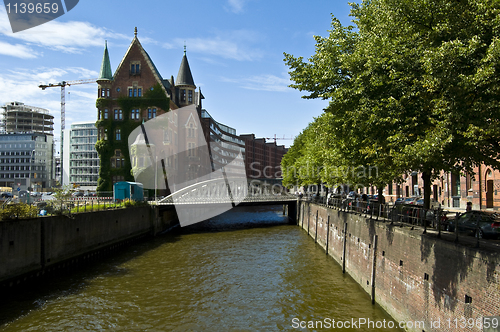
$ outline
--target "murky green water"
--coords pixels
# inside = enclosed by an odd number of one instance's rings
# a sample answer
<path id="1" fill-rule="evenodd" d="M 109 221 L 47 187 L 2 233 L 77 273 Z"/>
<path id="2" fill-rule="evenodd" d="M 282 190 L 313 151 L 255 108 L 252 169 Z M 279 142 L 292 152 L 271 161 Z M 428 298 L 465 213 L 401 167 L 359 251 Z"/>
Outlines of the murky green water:
<path id="1" fill-rule="evenodd" d="M 372 305 L 368 296 L 352 279 L 342 274 L 340 267 L 298 227 L 287 225 L 280 208 L 272 209 L 267 207 L 256 210 L 237 208 L 237 214 L 232 212 L 204 224 L 175 232 L 128 248 L 79 272 L 63 277 L 53 279 L 41 289 L 18 294 L 0 304 L 0 331 L 245 331 L 314 331 L 333 330 L 327 326 L 333 319 L 352 322 L 361 319 L 376 321 L 393 320 L 378 307 Z M 301 321 L 303 326 L 314 320 L 317 328 L 300 328 Z M 357 331 L 368 331 L 372 328 L 358 326 Z M 322 329 L 316 320 L 324 324 Z"/>

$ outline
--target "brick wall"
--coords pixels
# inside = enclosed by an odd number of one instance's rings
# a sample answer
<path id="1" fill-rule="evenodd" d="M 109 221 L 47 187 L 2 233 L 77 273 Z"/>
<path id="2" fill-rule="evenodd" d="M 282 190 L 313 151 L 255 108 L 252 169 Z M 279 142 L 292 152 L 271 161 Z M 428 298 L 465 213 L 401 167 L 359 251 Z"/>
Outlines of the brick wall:
<path id="1" fill-rule="evenodd" d="M 374 285 L 374 300 L 390 314 L 396 322 L 424 322 L 424 326 L 407 328 L 411 331 L 482 331 L 479 322 L 483 316 L 498 316 L 500 309 L 500 252 L 489 252 L 444 241 L 427 234 L 423 234 L 421 229 L 402 228 L 387 222 L 371 220 L 358 215 L 350 214 L 307 202 L 300 202 L 298 225 L 308 232 L 311 237 L 325 249 L 328 241 L 328 252 L 340 265 L 345 264 L 345 271 L 352 276 L 368 294 L 372 295 L 372 286 Z M 343 230 L 347 222 L 347 230 L 345 238 Z M 372 273 L 374 273 L 374 281 L 372 284 Z"/>

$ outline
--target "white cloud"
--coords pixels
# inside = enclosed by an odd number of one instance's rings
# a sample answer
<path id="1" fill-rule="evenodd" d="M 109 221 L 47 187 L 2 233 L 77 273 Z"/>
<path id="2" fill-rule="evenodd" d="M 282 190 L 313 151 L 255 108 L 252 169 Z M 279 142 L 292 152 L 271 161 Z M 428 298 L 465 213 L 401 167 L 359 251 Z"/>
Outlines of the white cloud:
<path id="1" fill-rule="evenodd" d="M 216 32 L 216 36 L 208 37 L 188 38 L 184 39 L 178 38 L 174 40 L 174 44 L 179 47 L 185 45 L 186 43 L 188 52 L 192 51 L 206 55 L 213 55 L 227 59 L 231 59 L 241 61 L 251 61 L 262 58 L 263 54 L 259 49 L 253 49 L 250 45 L 259 41 L 259 38 L 256 32 L 245 30 L 235 30 L 237 31 L 225 32 Z"/>
<path id="2" fill-rule="evenodd" d="M 222 81 L 225 82 L 234 83 L 245 89 L 263 91 L 277 92 L 281 92 L 292 91 L 288 86 L 291 82 L 289 78 L 285 78 L 267 74 L 253 76 L 246 78 L 238 79 L 222 78 Z"/>
<path id="3" fill-rule="evenodd" d="M 73 21 L 69 22 L 61 22 L 54 20 L 33 28 L 19 32 L 13 33 L 9 23 L 7 14 L 2 6 L 0 9 L 0 34 L 6 37 L 22 41 L 26 43 L 25 47 L 29 49 L 27 45 L 43 47 L 67 53 L 81 53 L 86 47 L 93 46 L 103 47 L 103 39 L 125 39 L 129 41 L 130 37 L 125 35 L 116 33 L 104 28 L 97 27 L 88 22 Z M 34 56 L 38 55 L 34 52 Z M 17 53 L 22 55 L 24 53 Z"/>
<path id="4" fill-rule="evenodd" d="M 244 5 L 246 1 L 244 0 L 228 0 L 228 2 L 229 8 L 226 7 L 226 9 L 234 13 L 241 13 L 243 10 Z"/>
<path id="5" fill-rule="evenodd" d="M 10 56 L 16 57 L 24 59 L 29 59 L 36 58 L 38 54 L 32 49 L 24 45 L 18 44 L 11 44 L 4 42 L 0 41 L 0 54 Z"/>

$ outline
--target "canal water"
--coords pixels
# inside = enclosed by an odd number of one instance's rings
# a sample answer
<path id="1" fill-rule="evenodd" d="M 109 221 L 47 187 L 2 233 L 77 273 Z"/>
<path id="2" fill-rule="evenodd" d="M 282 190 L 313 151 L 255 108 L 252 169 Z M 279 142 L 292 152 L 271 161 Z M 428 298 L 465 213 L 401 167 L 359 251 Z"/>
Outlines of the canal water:
<path id="1" fill-rule="evenodd" d="M 348 275 L 343 275 L 340 267 L 297 226 L 288 225 L 280 207 L 266 207 L 256 208 L 240 207 L 207 222 L 176 230 L 160 237 L 131 246 L 80 271 L 51 279 L 35 290 L 30 289 L 0 300 L 0 331 L 159 331 L 320 331 L 339 330 L 372 331 L 395 331 L 396 329 L 372 328 L 393 319 L 379 307 L 372 305 L 369 297 Z"/>

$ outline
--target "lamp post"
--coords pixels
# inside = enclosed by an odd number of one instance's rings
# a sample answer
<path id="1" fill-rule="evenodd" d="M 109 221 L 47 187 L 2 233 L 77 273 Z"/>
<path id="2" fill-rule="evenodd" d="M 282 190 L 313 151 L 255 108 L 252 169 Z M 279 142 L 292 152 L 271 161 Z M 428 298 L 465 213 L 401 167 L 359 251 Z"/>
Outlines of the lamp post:
<path id="1" fill-rule="evenodd" d="M 31 187 L 32 187 L 32 183 L 31 179 L 32 175 L 32 164 L 34 157 L 35 153 L 35 149 L 33 149 L 30 157 L 30 161 L 29 174 L 29 183 L 28 192 Z"/>
<path id="2" fill-rule="evenodd" d="M 155 205 L 159 204 L 158 203 L 157 198 L 157 178 L 158 162 L 158 158 L 156 155 L 155 162 Z"/>
<path id="3" fill-rule="evenodd" d="M 29 184 L 27 196 L 28 199 L 27 203 L 30 204 L 30 189 L 32 186 L 31 175 L 32 177 L 32 164 L 34 157 L 35 153 L 35 149 L 33 149 L 30 158 L 29 175 Z"/>

